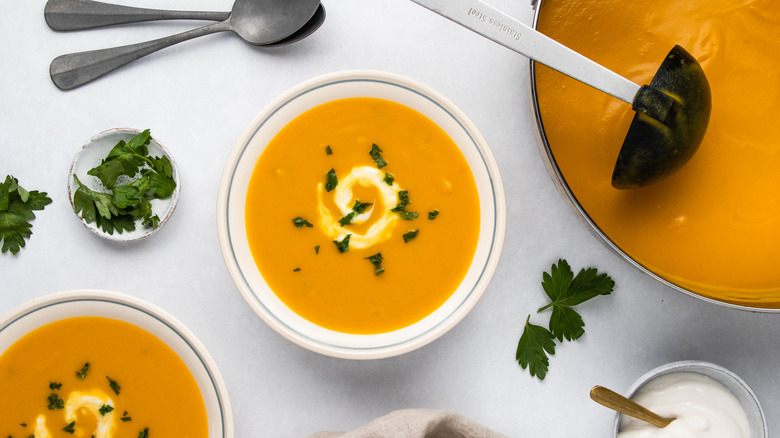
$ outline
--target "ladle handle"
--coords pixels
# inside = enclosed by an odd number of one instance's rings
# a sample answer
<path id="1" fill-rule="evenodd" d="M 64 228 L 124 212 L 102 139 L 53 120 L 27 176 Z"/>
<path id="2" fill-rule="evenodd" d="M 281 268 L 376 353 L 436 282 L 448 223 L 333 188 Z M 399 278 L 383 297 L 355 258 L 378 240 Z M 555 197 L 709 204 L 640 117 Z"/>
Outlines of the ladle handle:
<path id="1" fill-rule="evenodd" d="M 105 75 L 129 63 L 159 50 L 184 41 L 216 32 L 231 30 L 229 22 L 223 21 L 166 37 L 141 43 L 118 47 L 62 55 L 54 59 L 50 66 L 50 75 L 52 80 L 57 87 L 63 90 L 73 89 Z"/>
<path id="2" fill-rule="evenodd" d="M 230 12 L 181 11 L 148 9 L 111 4 L 90 0 L 49 0 L 46 4 L 44 11 L 45 20 L 51 29 L 65 31 L 89 29 L 113 25 L 147 21 L 182 19 L 223 21 L 228 18 Z"/>
<path id="3" fill-rule="evenodd" d="M 667 418 L 659 415 L 623 396 L 607 388 L 600 386 L 594 386 L 590 393 L 591 398 L 598 403 L 604 406 L 629 416 L 649 423 L 661 428 L 668 426 L 674 419 Z"/>
<path id="4" fill-rule="evenodd" d="M 480 0 L 411 0 L 489 39 L 523 55 L 626 102 L 633 104 L 634 97 L 640 87 L 632 82 L 535 30 Z"/>

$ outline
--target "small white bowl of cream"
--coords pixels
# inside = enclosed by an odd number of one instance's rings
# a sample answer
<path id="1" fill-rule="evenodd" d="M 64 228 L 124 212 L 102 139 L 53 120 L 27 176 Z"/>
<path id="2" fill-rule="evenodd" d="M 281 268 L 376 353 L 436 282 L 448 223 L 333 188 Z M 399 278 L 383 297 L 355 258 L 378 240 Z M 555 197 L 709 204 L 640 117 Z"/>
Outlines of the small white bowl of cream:
<path id="1" fill-rule="evenodd" d="M 681 361 L 667 364 L 650 371 L 638 379 L 629 389 L 626 396 L 662 416 L 676 419 L 665 428 L 660 428 L 620 414 L 616 417 L 613 436 L 619 438 L 673 438 L 684 437 L 707 438 L 766 438 L 768 434 L 763 410 L 755 394 L 741 378 L 728 369 L 704 361 Z"/>

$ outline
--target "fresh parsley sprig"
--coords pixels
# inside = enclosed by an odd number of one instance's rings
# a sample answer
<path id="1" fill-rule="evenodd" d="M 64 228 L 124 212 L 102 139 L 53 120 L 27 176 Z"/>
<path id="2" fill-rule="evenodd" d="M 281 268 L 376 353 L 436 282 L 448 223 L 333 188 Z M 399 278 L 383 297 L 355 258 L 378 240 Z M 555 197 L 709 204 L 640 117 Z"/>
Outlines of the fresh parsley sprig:
<path id="1" fill-rule="evenodd" d="M 584 322 L 579 314 L 572 308 L 599 295 L 610 295 L 616 283 L 606 274 L 599 274 L 595 268 L 582 269 L 575 277 L 567 261 L 560 259 L 557 264 L 553 264 L 549 273 L 543 273 L 542 287 L 550 299 L 550 303 L 538 309 L 537 313 L 553 308 L 549 323 L 549 329 L 530 323 L 530 314 L 527 318 L 523 333 L 518 343 L 516 354 L 516 360 L 523 369 L 528 369 L 531 375 L 543 380 L 548 372 L 550 355 L 555 353 L 555 339 L 561 342 L 565 339 L 569 341 L 579 339 L 584 333 Z"/>
<path id="2" fill-rule="evenodd" d="M 35 218 L 34 211 L 43 210 L 45 206 L 52 202 L 46 192 L 28 191 L 18 185 L 18 180 L 10 175 L 6 175 L 4 182 L 0 183 L 0 240 L 2 244 L 0 250 L 4 253 L 10 251 L 14 256 L 25 246 L 25 242 L 32 234 L 30 221 Z"/>
<path id="3" fill-rule="evenodd" d="M 95 223 L 97 227 L 109 234 L 135 230 L 136 221 L 141 221 L 142 226 L 157 228 L 161 219 L 152 213 L 151 199 L 166 199 L 172 195 L 177 185 L 172 176 L 172 164 L 167 156 L 156 157 L 148 156 L 148 145 L 150 141 L 150 131 L 146 129 L 128 142 L 121 141 L 116 144 L 101 163 L 88 171 L 88 175 L 97 177 L 110 193 L 97 192 L 87 187 L 74 174 L 74 180 L 78 186 L 73 199 L 75 209 L 87 223 Z M 122 175 L 132 180 L 128 183 L 117 185 L 117 181 Z"/>

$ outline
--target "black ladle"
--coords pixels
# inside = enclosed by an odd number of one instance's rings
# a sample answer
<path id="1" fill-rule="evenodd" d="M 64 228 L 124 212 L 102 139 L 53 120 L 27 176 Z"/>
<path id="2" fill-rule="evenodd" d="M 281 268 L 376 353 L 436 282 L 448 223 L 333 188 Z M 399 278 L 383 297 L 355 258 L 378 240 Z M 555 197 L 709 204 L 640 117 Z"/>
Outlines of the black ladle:
<path id="1" fill-rule="evenodd" d="M 650 84 L 641 87 L 479 0 L 411 0 L 493 41 L 630 104 L 636 112 L 620 151 L 612 177 L 612 186 L 621 189 L 641 187 L 660 181 L 682 168 L 698 149 L 708 125 L 711 108 L 710 87 L 702 69 L 696 60 L 681 47 L 675 46 L 669 53 L 659 68 Z"/>

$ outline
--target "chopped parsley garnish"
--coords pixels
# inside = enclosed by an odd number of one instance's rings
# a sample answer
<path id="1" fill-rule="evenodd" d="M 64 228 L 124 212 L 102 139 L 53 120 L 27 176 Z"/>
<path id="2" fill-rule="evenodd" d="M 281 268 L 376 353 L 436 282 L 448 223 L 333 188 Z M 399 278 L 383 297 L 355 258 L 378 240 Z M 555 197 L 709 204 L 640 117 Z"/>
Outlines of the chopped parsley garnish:
<path id="1" fill-rule="evenodd" d="M 28 191 L 18 185 L 18 180 L 7 174 L 4 182 L 0 182 L 0 241 L 2 245 L 0 251 L 4 253 L 9 251 L 15 255 L 25 246 L 25 242 L 32 234 L 30 221 L 35 218 L 34 211 L 43 210 L 45 206 L 52 202 L 46 192 Z"/>
<path id="2" fill-rule="evenodd" d="M 104 415 L 111 412 L 115 409 L 111 406 L 106 404 L 103 404 L 98 410 L 101 415 L 102 416 L 106 416 Z"/>
<path id="3" fill-rule="evenodd" d="M 63 383 L 50 382 L 49 387 L 49 388 L 53 390 L 57 390 L 61 388 L 62 384 Z"/>
<path id="4" fill-rule="evenodd" d="M 149 437 L 148 430 L 149 432 L 149 428 L 145 428 L 144 430 L 140 432 L 138 438 L 147 438 Z"/>
<path id="5" fill-rule="evenodd" d="M 361 214 L 365 212 L 368 207 L 372 205 L 372 203 L 363 203 L 358 200 L 356 200 L 354 206 L 353 204 L 352 210 L 359 214 Z"/>
<path id="6" fill-rule="evenodd" d="M 412 220 L 418 218 L 418 213 L 414 212 L 409 212 L 405 210 L 406 206 L 412 203 L 409 200 L 408 191 L 404 190 L 398 192 L 399 203 L 395 207 L 391 209 L 391 211 L 399 214 L 403 220 Z"/>
<path id="7" fill-rule="evenodd" d="M 316 245 L 314 249 L 315 249 L 315 254 L 318 254 L 319 253 L 320 245 Z"/>
<path id="8" fill-rule="evenodd" d="M 372 203 L 363 203 L 358 200 L 356 200 L 352 208 L 352 211 L 345 216 L 339 219 L 339 223 L 343 226 L 350 224 L 356 215 L 364 213 L 368 207 L 372 205 Z"/>
<path id="9" fill-rule="evenodd" d="M 392 186 L 394 182 L 394 176 L 390 173 L 386 173 L 384 178 L 384 182 L 389 185 Z"/>
<path id="10" fill-rule="evenodd" d="M 89 368 L 89 364 L 88 362 L 80 369 L 82 370 L 77 371 L 76 374 L 79 378 L 83 380 L 86 378 L 87 372 Z"/>
<path id="11" fill-rule="evenodd" d="M 313 225 L 305 219 L 300 217 L 295 217 L 292 221 L 296 228 L 301 228 L 304 226 L 311 228 Z"/>
<path id="12" fill-rule="evenodd" d="M 293 272 L 297 272 L 301 271 L 301 268 L 298 267 L 294 269 Z"/>
<path id="13" fill-rule="evenodd" d="M 335 171 L 336 170 L 332 168 L 327 172 L 326 177 L 326 183 L 325 185 L 326 191 L 330 192 L 331 191 L 336 188 L 338 184 L 338 180 Z"/>
<path id="14" fill-rule="evenodd" d="M 403 235 L 404 242 L 407 243 L 412 240 L 416 238 L 419 231 L 420 230 L 413 230 L 408 232 Z"/>
<path id="15" fill-rule="evenodd" d="M 326 155 L 332 155 L 333 153 L 333 152 L 330 145 L 327 145 L 325 149 Z"/>
<path id="16" fill-rule="evenodd" d="M 364 258 L 368 260 L 374 265 L 375 269 L 375 275 L 379 275 L 384 272 L 384 270 L 381 266 L 382 261 L 384 257 L 380 254 L 382 253 L 377 253 L 377 254 Z"/>
<path id="17" fill-rule="evenodd" d="M 345 216 L 339 219 L 340 226 L 344 226 L 350 224 L 352 220 L 355 216 L 357 212 L 352 211 Z"/>
<path id="18" fill-rule="evenodd" d="M 48 409 L 50 410 L 54 410 L 63 409 L 65 404 L 63 399 L 59 398 L 57 394 L 53 393 L 48 397 L 49 402 Z"/>
<path id="19" fill-rule="evenodd" d="M 68 433 L 72 434 L 74 433 L 75 421 L 73 421 L 70 423 L 65 427 L 62 430 Z"/>
<path id="20" fill-rule="evenodd" d="M 433 220 L 438 216 L 439 212 L 438 210 L 434 210 L 434 211 L 428 213 L 428 218 L 429 220 Z"/>
<path id="21" fill-rule="evenodd" d="M 384 160 L 380 154 L 383 151 L 374 143 L 372 143 L 372 148 L 369 153 L 371 157 L 375 162 L 378 168 L 385 167 L 388 163 Z"/>
<path id="22" fill-rule="evenodd" d="M 406 206 L 410 204 L 408 193 L 408 191 L 404 190 L 397 192 L 397 194 L 399 199 L 399 203 L 390 211 L 397 212 L 404 210 Z"/>
<path id="23" fill-rule="evenodd" d="M 341 241 L 335 240 L 333 242 L 336 246 L 339 252 L 342 253 L 349 251 L 349 242 L 351 235 L 352 234 L 347 234 Z"/>
<path id="24" fill-rule="evenodd" d="M 413 220 L 417 218 L 419 213 L 415 212 L 400 211 L 399 214 L 403 220 Z"/>
<path id="25" fill-rule="evenodd" d="M 109 382 L 109 387 L 113 390 L 115 394 L 119 395 L 121 387 L 119 385 L 116 381 L 107 376 L 106 377 Z"/>
<path id="26" fill-rule="evenodd" d="M 132 421 L 132 418 L 129 416 L 127 411 L 123 411 L 122 417 L 120 417 L 120 420 L 124 422 Z"/>

